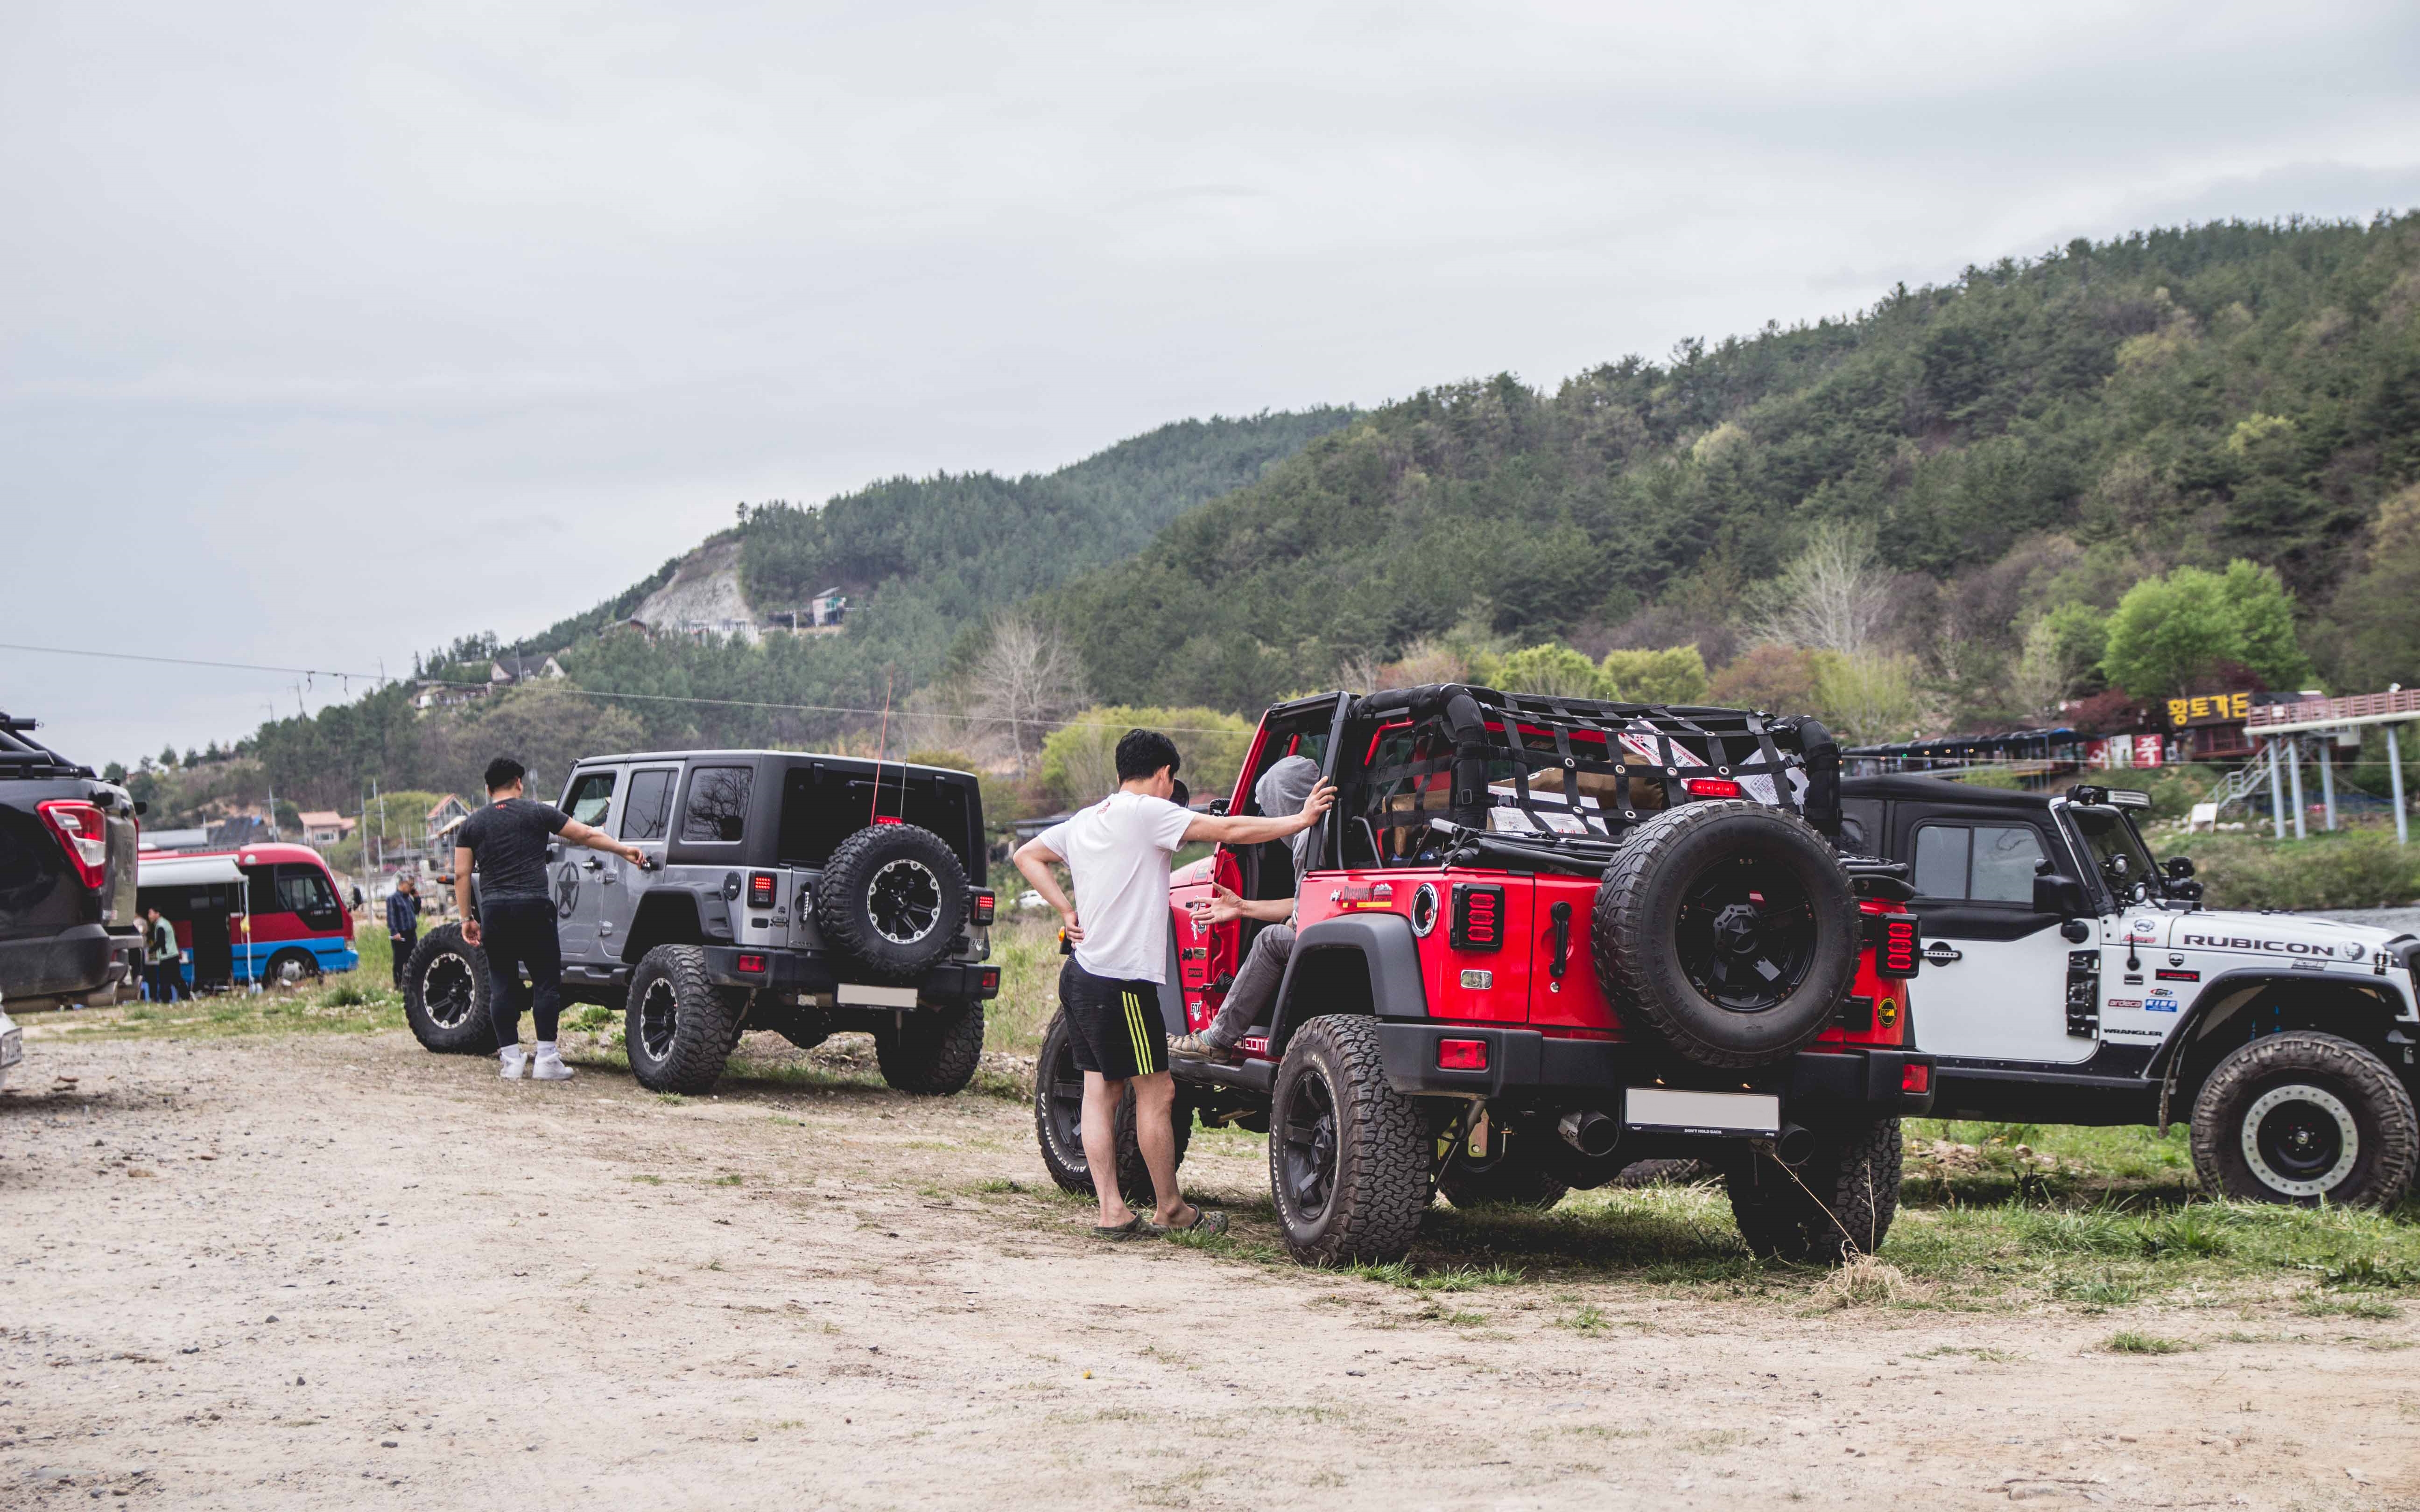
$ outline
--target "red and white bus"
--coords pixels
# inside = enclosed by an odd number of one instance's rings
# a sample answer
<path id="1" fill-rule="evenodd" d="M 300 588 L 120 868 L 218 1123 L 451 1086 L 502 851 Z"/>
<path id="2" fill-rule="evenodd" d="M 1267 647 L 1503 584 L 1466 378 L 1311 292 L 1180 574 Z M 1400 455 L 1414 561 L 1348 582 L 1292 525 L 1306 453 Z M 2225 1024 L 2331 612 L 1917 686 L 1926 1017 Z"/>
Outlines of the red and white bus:
<path id="1" fill-rule="evenodd" d="M 187 984 L 199 990 L 246 982 L 292 983 L 321 973 L 352 970 L 359 965 L 351 917 L 322 857 L 310 847 L 267 841 L 221 852 L 143 854 L 139 859 L 137 907 L 158 906 L 177 930 Z"/>

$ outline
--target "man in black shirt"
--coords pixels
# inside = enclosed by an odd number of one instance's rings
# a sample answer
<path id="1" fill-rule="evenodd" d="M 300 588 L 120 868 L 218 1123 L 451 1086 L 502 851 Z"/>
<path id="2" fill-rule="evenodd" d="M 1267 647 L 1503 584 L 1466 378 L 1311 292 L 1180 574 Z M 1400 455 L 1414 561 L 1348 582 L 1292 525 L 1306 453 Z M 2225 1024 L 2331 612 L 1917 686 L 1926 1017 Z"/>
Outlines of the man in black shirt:
<path id="1" fill-rule="evenodd" d="M 555 906 L 549 885 L 546 853 L 553 838 L 618 856 L 644 870 L 644 854 L 571 818 L 560 810 L 524 797 L 525 767 L 509 757 L 497 757 L 485 772 L 489 806 L 468 817 L 458 833 L 455 858 L 456 887 L 465 942 L 487 950 L 491 977 L 490 1014 L 499 1043 L 502 1077 L 518 1080 L 527 1058 L 533 1080 L 563 1080 L 572 1075 L 557 1050 L 561 966 Z M 523 1005 L 531 1009 L 537 1039 L 535 1057 L 525 1057 L 518 1041 Z M 481 881 L 480 910 L 472 913 L 470 887 L 474 866 Z M 529 971 L 530 986 L 521 983 L 523 966 Z"/>

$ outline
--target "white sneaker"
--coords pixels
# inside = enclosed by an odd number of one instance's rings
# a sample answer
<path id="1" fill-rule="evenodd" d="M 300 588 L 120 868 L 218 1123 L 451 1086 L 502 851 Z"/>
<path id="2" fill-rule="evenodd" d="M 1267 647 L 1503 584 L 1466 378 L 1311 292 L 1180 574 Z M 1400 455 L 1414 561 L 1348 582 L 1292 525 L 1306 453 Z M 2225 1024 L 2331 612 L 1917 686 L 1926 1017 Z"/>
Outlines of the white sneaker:
<path id="1" fill-rule="evenodd" d="M 575 1072 L 561 1058 L 558 1050 L 542 1049 L 534 1056 L 530 1075 L 533 1080 L 558 1081 L 571 1079 Z"/>
<path id="2" fill-rule="evenodd" d="M 519 1045 L 504 1047 L 500 1053 L 500 1075 L 504 1080 L 519 1080 L 528 1057 Z"/>

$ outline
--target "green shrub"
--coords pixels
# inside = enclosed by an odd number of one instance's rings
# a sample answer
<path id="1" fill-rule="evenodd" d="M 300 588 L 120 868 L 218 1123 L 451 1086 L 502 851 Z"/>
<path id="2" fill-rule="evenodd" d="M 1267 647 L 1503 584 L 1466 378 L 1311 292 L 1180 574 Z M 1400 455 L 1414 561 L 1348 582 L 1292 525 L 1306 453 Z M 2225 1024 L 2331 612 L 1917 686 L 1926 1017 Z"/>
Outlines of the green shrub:
<path id="1" fill-rule="evenodd" d="M 2211 907 L 2304 909 L 2393 906 L 2420 898 L 2420 847 L 2398 846 L 2391 830 L 2357 829 L 2299 841 L 2279 841 L 2248 835 L 2195 837 L 2191 845 L 2198 876 L 2208 887 L 2206 901 Z"/>

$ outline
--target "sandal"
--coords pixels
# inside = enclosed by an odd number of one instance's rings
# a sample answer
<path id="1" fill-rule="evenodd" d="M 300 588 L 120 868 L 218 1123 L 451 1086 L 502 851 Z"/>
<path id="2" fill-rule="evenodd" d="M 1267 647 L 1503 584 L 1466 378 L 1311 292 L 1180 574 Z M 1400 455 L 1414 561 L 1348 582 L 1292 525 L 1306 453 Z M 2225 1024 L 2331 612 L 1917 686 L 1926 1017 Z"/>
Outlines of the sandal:
<path id="1" fill-rule="evenodd" d="M 1196 1216 L 1191 1223 L 1168 1226 L 1158 1230 L 1163 1234 L 1181 1232 L 1196 1233 L 1207 1238 L 1227 1233 L 1229 1227 L 1228 1217 L 1223 1211 L 1202 1209 L 1196 1205 Z"/>
<path id="2" fill-rule="evenodd" d="M 1159 1235 L 1166 1232 L 1136 1213 L 1124 1225 L 1107 1227 L 1095 1226 L 1091 1229 L 1094 1239 L 1109 1242 L 1123 1242 Z"/>

